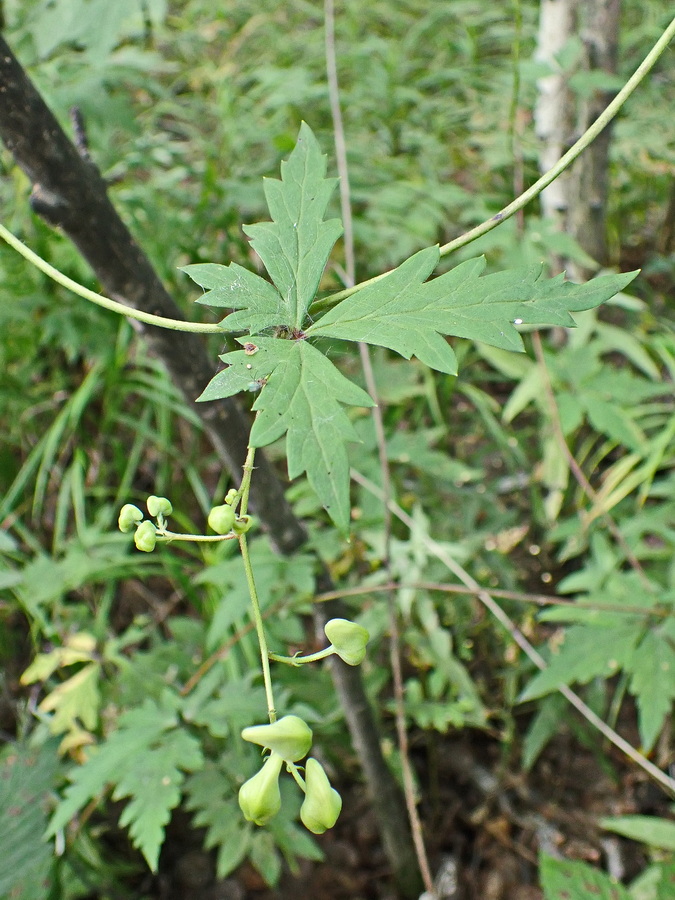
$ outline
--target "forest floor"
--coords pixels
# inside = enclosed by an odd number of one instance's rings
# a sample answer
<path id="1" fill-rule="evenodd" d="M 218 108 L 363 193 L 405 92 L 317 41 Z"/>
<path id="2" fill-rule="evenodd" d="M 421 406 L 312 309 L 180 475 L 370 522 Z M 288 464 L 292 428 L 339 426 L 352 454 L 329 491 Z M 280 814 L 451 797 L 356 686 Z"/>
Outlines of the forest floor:
<path id="1" fill-rule="evenodd" d="M 621 880 L 636 877 L 647 862 L 638 845 L 603 831 L 597 826 L 600 816 L 623 814 L 666 814 L 668 798 L 641 772 L 630 767 L 607 747 L 592 746 L 599 739 L 589 733 L 586 748 L 568 732 L 551 742 L 530 774 L 521 772 L 516 761 L 503 758 L 500 743 L 479 732 L 466 732 L 428 741 L 422 735 L 417 746 L 413 740 L 413 759 L 429 800 L 420 810 L 424 823 L 426 843 L 437 884 L 438 900 L 540 900 L 544 896 L 537 884 L 537 858 L 540 853 L 596 864 Z M 164 865 L 157 896 L 169 900 L 198 896 L 203 900 L 289 900 L 294 897 L 315 900 L 398 900 L 387 863 L 379 843 L 376 823 L 365 795 L 358 787 L 342 788 L 345 808 L 336 828 L 317 839 L 326 857 L 322 863 L 301 862 L 299 874 L 285 873 L 277 890 L 270 890 L 250 863 L 240 867 L 235 876 L 214 884 L 208 876 L 211 867 L 200 850 L 173 857 L 175 865 Z"/>

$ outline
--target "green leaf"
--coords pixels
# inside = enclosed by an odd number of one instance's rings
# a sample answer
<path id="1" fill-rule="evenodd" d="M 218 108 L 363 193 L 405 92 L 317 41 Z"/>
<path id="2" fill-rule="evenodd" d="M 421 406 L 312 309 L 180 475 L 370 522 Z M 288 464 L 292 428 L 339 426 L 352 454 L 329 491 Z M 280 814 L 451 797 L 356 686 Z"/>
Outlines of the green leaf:
<path id="1" fill-rule="evenodd" d="M 630 662 L 631 678 L 630 691 L 637 699 L 640 735 L 644 751 L 650 751 L 659 735 L 665 719 L 672 707 L 672 702 L 675 697 L 675 652 L 670 634 L 660 635 L 660 629 L 648 631 L 641 643 L 635 648 Z"/>
<path id="2" fill-rule="evenodd" d="M 251 445 L 257 447 L 265 446 L 287 434 L 288 476 L 292 479 L 306 472 L 313 489 L 339 528 L 347 530 L 349 519 L 349 468 L 345 442 L 360 440 L 341 405 L 373 406 L 372 400 L 364 391 L 345 378 L 325 356 L 305 340 L 294 341 L 257 337 L 253 354 L 248 351 L 236 351 L 220 357 L 230 365 L 212 379 L 199 400 L 213 400 L 232 395 L 256 382 L 263 385 L 261 392 L 253 407 L 257 414 L 250 436 Z"/>
<path id="3" fill-rule="evenodd" d="M 129 827 L 130 835 L 135 846 L 140 849 L 152 871 L 156 870 L 160 850 L 164 837 L 164 827 L 170 819 L 170 811 L 178 805 L 181 795 L 181 786 L 184 780 L 184 770 L 193 771 L 202 765 L 202 756 L 198 741 L 183 730 L 176 729 L 163 735 L 156 745 L 150 746 L 122 771 L 113 794 L 113 801 L 131 797 L 120 818 L 120 825 Z"/>
<path id="4" fill-rule="evenodd" d="M 212 761 L 207 761 L 204 769 L 190 776 L 186 782 L 187 808 L 195 813 L 194 820 L 195 827 L 206 828 L 205 849 L 218 848 L 217 865 L 217 876 L 222 879 L 228 876 L 244 859 L 248 851 L 251 835 L 251 825 L 243 822 L 240 809 L 236 800 L 232 795 L 231 782 L 222 766 Z"/>
<path id="5" fill-rule="evenodd" d="M 543 854 L 540 858 L 540 878 L 545 900 L 587 900 L 592 897 L 596 900 L 630 900 L 630 896 L 624 887 L 599 870 L 592 867 L 586 863 L 578 861 L 558 860 Z"/>
<path id="6" fill-rule="evenodd" d="M 607 817 L 600 820 L 601 827 L 631 839 L 648 845 L 652 847 L 668 851 L 675 851 L 675 822 L 657 817 L 636 815 L 629 815 L 625 816 Z"/>
<path id="7" fill-rule="evenodd" d="M 631 884 L 629 890 L 631 900 L 671 900 L 675 894 L 675 862 L 659 862 L 650 864 Z"/>
<path id="8" fill-rule="evenodd" d="M 225 307 L 237 310 L 224 318 L 220 324 L 225 330 L 237 331 L 242 330 L 253 334 L 273 326 L 290 324 L 290 311 L 275 287 L 259 276 L 234 263 L 227 266 L 216 264 L 196 264 L 187 266 L 182 269 L 197 283 L 209 291 L 195 302 L 214 307 Z"/>
<path id="9" fill-rule="evenodd" d="M 625 410 L 619 403 L 607 400 L 589 391 L 579 395 L 578 400 L 579 405 L 586 410 L 590 422 L 594 429 L 623 444 L 627 447 L 639 453 L 643 451 L 648 442 L 644 434 Z"/>
<path id="10" fill-rule="evenodd" d="M 659 862 L 650 864 L 633 882 L 630 887 L 631 900 L 672 900 L 675 890 L 675 862 Z"/>
<path id="11" fill-rule="evenodd" d="M 0 761 L 0 834 L 2 838 L 2 864 L 0 868 L 0 897 L 20 897 L 26 900 L 37 900 L 49 895 L 48 879 L 52 858 L 52 848 L 44 838 L 47 821 L 47 807 L 59 765 L 56 742 L 51 740 L 38 749 L 17 745 L 9 747 Z"/>
<path id="12" fill-rule="evenodd" d="M 277 883 L 281 874 L 281 858 L 276 849 L 274 838 L 269 831 L 259 829 L 252 835 L 249 853 L 249 859 L 269 886 L 274 887 Z"/>
<path id="13" fill-rule="evenodd" d="M 131 798 L 120 818 L 121 825 L 128 826 L 134 844 L 143 854 L 152 870 L 156 870 L 159 853 L 170 812 L 180 801 L 180 787 L 184 779 L 184 771 L 193 771 L 201 767 L 203 761 L 199 743 L 185 731 L 179 730 L 176 714 L 147 699 L 142 707 L 127 712 L 120 717 L 118 730 L 109 737 L 83 765 L 73 770 L 69 786 L 49 825 L 48 834 L 52 835 L 65 826 L 84 805 L 101 794 L 109 784 L 114 785 L 113 799 Z"/>
<path id="14" fill-rule="evenodd" d="M 341 302 L 307 330 L 307 335 L 321 335 L 385 346 L 407 358 L 413 355 L 431 367 L 450 374 L 457 373 L 456 357 L 441 335 L 452 335 L 482 342 L 506 350 L 523 350 L 523 343 L 514 323 L 571 326 L 575 324 L 569 312 L 591 308 L 607 300 L 627 285 L 637 273 L 603 276 L 580 286 L 566 281 L 563 275 L 550 279 L 541 279 L 542 267 L 536 266 L 479 277 L 485 266 L 484 258 L 468 260 L 445 274 L 424 283 L 439 261 L 439 248 L 431 247 L 417 253 L 384 278 L 364 288 Z"/>
<path id="15" fill-rule="evenodd" d="M 389 347 L 408 359 L 413 355 L 432 368 L 451 374 L 457 374 L 457 364 L 454 352 L 441 336 L 441 333 L 452 333 L 443 329 L 440 309 L 435 298 L 430 295 L 428 299 L 423 294 L 425 281 L 439 262 L 438 247 L 431 247 L 417 253 L 380 281 L 363 289 L 340 303 L 306 331 L 308 335 L 316 336 L 321 335 Z M 461 284 L 484 265 L 479 259 L 455 268 L 457 284 Z"/>
<path id="16" fill-rule="evenodd" d="M 540 703 L 536 714 L 528 727 L 523 743 L 522 752 L 522 764 L 526 771 L 530 770 L 549 741 L 559 730 L 565 714 L 567 702 L 560 694 L 553 694 L 544 698 Z"/>
<path id="17" fill-rule="evenodd" d="M 330 253 L 343 228 L 339 219 L 323 220 L 328 202 L 337 182 L 335 178 L 325 179 L 326 161 L 309 126 L 303 122 L 296 146 L 288 160 L 281 164 L 281 179 L 264 179 L 265 195 L 273 222 L 244 226 L 244 232 L 252 239 L 251 243 L 263 262 L 281 296 L 287 315 L 285 324 L 298 329 L 302 327 L 308 307 L 313 300 Z"/>
<path id="18" fill-rule="evenodd" d="M 596 676 L 609 677 L 622 667 L 626 666 L 631 657 L 634 647 L 640 636 L 634 622 L 624 622 L 613 627 L 596 628 L 585 625 L 579 625 L 567 629 L 564 640 L 558 652 L 550 659 L 548 668 L 535 675 L 518 698 L 521 702 L 541 697 L 557 689 L 560 684 L 568 685 L 574 682 L 586 683 Z"/>
<path id="19" fill-rule="evenodd" d="M 51 733 L 57 734 L 75 728 L 78 718 L 87 729 L 92 729 L 97 725 L 100 701 L 99 685 L 100 663 L 90 663 L 58 686 L 46 696 L 39 706 L 39 710 L 44 713 L 53 712 L 50 724 Z"/>

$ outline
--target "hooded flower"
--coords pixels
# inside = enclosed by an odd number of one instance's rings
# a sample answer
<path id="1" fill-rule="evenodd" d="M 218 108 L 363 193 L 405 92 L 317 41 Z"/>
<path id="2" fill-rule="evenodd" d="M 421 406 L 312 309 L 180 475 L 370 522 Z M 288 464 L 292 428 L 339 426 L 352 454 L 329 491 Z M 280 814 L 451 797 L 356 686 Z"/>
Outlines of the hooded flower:
<path id="1" fill-rule="evenodd" d="M 368 631 L 363 627 L 346 619 L 336 618 L 326 623 L 323 630 L 338 656 L 346 663 L 353 666 L 359 665 L 366 656 L 366 646 L 370 636 Z"/>
<path id="2" fill-rule="evenodd" d="M 313 833 L 320 834 L 333 827 L 341 811 L 342 805 L 342 800 L 339 793 L 331 787 L 329 780 L 321 764 L 315 758 L 310 758 L 306 761 L 305 770 L 306 793 L 300 812 L 301 819 L 306 828 Z"/>
<path id="3" fill-rule="evenodd" d="M 281 799 L 278 781 L 283 760 L 278 754 L 272 753 L 265 762 L 259 772 L 244 783 L 240 789 L 238 797 L 240 807 L 246 819 L 258 825 L 264 825 L 279 812 L 281 805 Z"/>
<path id="4" fill-rule="evenodd" d="M 268 748 L 283 759 L 295 762 L 305 757 L 311 747 L 312 739 L 312 732 L 308 725 L 300 718 L 294 715 L 288 715 L 271 724 L 254 726 L 244 728 L 241 734 L 243 739 L 259 745 Z"/>

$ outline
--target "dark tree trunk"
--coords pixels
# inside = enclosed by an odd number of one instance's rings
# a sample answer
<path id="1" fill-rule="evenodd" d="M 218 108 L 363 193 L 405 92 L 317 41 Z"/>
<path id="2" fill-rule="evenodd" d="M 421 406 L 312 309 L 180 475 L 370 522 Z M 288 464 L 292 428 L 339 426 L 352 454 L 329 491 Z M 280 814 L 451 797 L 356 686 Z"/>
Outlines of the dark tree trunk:
<path id="1" fill-rule="evenodd" d="M 4 41 L 0 36 L 0 137 L 33 184 L 31 205 L 49 224 L 62 229 L 77 247 L 110 297 L 143 311 L 180 320 L 182 314 L 110 202 L 105 183 L 91 161 L 76 150 Z M 414 897 L 420 880 L 401 792 L 383 758 L 377 727 L 365 693 L 360 672 L 338 661 L 330 667 L 369 790 L 387 856 L 403 897 Z M 201 421 L 223 463 L 238 480 L 246 456 L 249 426 L 246 416 L 233 399 L 197 404 L 193 402 L 213 375 L 214 367 L 201 338 L 195 334 L 176 332 L 140 324 L 139 329 L 155 354 L 161 359 Z M 291 554 L 305 542 L 307 533 L 285 499 L 283 485 L 261 452 L 257 454 L 250 501 L 266 531 L 281 553 Z M 343 615 L 341 603 L 320 604 L 317 621 Z M 330 578 L 323 572 L 322 589 L 329 589 Z"/>

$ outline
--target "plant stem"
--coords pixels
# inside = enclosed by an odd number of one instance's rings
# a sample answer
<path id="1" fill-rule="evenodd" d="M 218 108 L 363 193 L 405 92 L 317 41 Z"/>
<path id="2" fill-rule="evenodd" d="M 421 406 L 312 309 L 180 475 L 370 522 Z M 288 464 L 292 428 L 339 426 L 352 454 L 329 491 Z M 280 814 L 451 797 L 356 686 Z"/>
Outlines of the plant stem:
<path id="1" fill-rule="evenodd" d="M 269 661 L 269 654 L 262 615 L 249 552 L 246 534 L 242 534 L 238 538 L 250 596 L 252 612 L 260 650 L 263 678 L 268 709 L 270 724 L 277 720 Z M 255 447 L 249 447 L 245 463 L 243 468 L 244 472 L 241 487 L 241 497 L 240 516 L 245 515 L 247 510 L 251 479 L 255 454 Z"/>
<path id="2" fill-rule="evenodd" d="M 218 542 L 235 539 L 237 535 L 230 533 L 223 535 L 198 535 L 179 533 L 175 533 L 170 531 L 158 529 L 156 536 L 158 540 L 164 539 L 166 542 L 173 541 L 199 542 L 204 543 Z"/>
<path id="3" fill-rule="evenodd" d="M 287 770 L 292 776 L 303 792 L 306 793 L 306 786 L 305 781 L 300 774 L 298 767 L 293 763 L 287 760 L 286 765 Z"/>
<path id="4" fill-rule="evenodd" d="M 324 0 L 326 67 L 340 186 L 341 209 L 344 227 L 345 267 L 345 285 L 352 288 L 356 279 L 353 222 L 346 139 L 341 109 L 335 40 L 335 19 L 334 0 Z M 436 898 L 414 794 L 414 780 L 409 756 L 405 717 L 400 645 L 396 606 L 392 594 L 387 594 L 387 603 L 390 635 L 389 644 L 396 709 L 396 725 L 404 788 L 404 796 L 416 859 L 427 894 L 432 900 Z M 379 401 L 369 345 L 359 341 L 359 352 L 368 392 L 375 404 L 372 410 L 372 418 L 376 436 L 384 496 L 384 542 L 383 565 L 390 575 L 391 515 L 387 502 L 392 492 L 382 408 Z M 418 873 L 406 873 L 405 884 L 394 864 L 399 888 L 412 895 L 420 893 L 412 889 Z M 399 867 L 402 860 L 397 860 Z"/>
<path id="5" fill-rule="evenodd" d="M 248 505 L 252 473 L 254 469 L 254 463 L 256 448 L 249 446 L 246 458 L 243 467 L 244 474 L 239 491 L 240 502 L 239 515 L 241 517 L 245 516 L 248 511 Z"/>
<path id="6" fill-rule="evenodd" d="M 565 171 L 610 122 L 653 67 L 675 34 L 675 17 L 668 26 L 631 77 L 595 121 L 559 161 L 534 184 L 517 198 L 489 219 L 440 247 L 440 256 L 445 256 L 481 237 L 515 214 L 541 193 L 544 189 Z M 328 296 L 314 304 L 311 310 L 312 313 L 327 309 L 365 287 L 386 277 L 390 272 L 386 272 L 344 290 Z"/>
<path id="7" fill-rule="evenodd" d="M 307 656 L 295 656 L 291 657 L 278 654 L 271 652 L 268 655 L 270 660 L 285 663 L 294 666 L 298 666 L 320 660 L 326 658 L 334 653 L 334 649 L 331 644 L 330 646 L 322 650 Z"/>
<path id="8" fill-rule="evenodd" d="M 89 289 L 71 279 L 52 266 L 33 251 L 0 224 L 0 236 L 29 262 L 57 283 L 81 297 L 90 301 L 104 308 L 132 319 L 171 330 L 198 333 L 224 333 L 218 324 L 196 323 L 173 319 L 144 312 L 108 298 Z"/>

